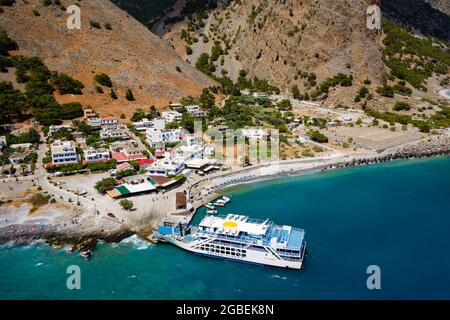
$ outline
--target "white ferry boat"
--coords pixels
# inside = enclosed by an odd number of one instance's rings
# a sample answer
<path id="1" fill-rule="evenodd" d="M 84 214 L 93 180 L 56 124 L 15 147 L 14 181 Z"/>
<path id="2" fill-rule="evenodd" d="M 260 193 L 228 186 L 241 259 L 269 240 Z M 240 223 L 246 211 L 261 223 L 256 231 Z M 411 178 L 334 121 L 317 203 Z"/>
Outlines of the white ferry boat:
<path id="1" fill-rule="evenodd" d="M 166 223 L 158 228 L 154 235 L 155 239 L 173 244 L 188 251 L 205 256 L 249 263 L 296 269 L 301 269 L 305 254 L 306 246 L 304 230 L 287 226 L 279 226 L 268 220 L 255 220 L 243 215 L 230 214 L 226 215 L 207 216 L 195 227 L 180 223 Z"/>

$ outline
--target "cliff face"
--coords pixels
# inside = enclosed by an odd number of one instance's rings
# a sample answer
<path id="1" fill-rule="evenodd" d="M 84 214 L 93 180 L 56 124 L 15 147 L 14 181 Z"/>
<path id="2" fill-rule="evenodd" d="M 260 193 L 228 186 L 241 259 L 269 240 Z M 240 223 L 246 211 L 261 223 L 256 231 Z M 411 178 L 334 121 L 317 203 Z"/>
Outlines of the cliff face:
<path id="1" fill-rule="evenodd" d="M 428 35 L 450 41 L 450 0 L 383 0 L 381 3 L 381 7 L 385 16 L 421 34 Z"/>
<path id="2" fill-rule="evenodd" d="M 428 3 L 433 7 L 438 10 L 448 15 L 450 15 L 450 1 L 448 0 L 423 0 Z"/>
<path id="3" fill-rule="evenodd" d="M 263 78 L 287 91 L 296 83 L 300 89 L 304 89 L 304 79 L 298 76 L 299 71 L 316 73 L 318 82 L 339 73 L 352 74 L 356 84 L 361 83 L 368 78 L 375 85 L 385 82 L 385 68 L 379 48 L 379 36 L 376 32 L 368 30 L 366 26 L 366 11 L 370 1 L 360 0 L 239 0 L 241 1 L 219 2 L 219 7 L 204 20 L 205 26 L 190 33 L 190 37 L 199 39 L 189 44 L 182 37 L 182 30 L 192 30 L 187 19 L 161 30 L 161 25 L 157 26 L 158 33 L 173 46 L 181 56 L 194 64 L 201 53 L 206 52 L 210 54 L 214 41 L 220 41 L 222 48 L 229 46 L 228 53 L 218 60 L 216 74 L 220 74 L 222 68 L 235 81 L 241 68 L 247 70 L 250 77 Z M 353 92 L 357 86 L 346 88 L 339 88 L 328 97 L 332 102 L 352 100 L 354 96 Z M 192 47 L 192 55 L 187 55 L 186 46 Z M 203 41 L 206 35 L 208 42 Z"/>
<path id="4" fill-rule="evenodd" d="M 71 97 L 67 96 L 57 97 L 62 103 L 72 100 L 81 102 L 86 106 L 91 106 L 106 114 L 129 114 L 136 108 L 147 108 L 151 103 L 161 107 L 171 101 L 176 101 L 183 96 L 199 94 L 203 88 L 214 84 L 214 82 L 181 59 L 171 47 L 126 13 L 107 0 L 93 0 L 78 2 L 81 9 L 82 30 L 69 30 L 66 26 L 66 21 L 69 16 L 64 9 L 56 5 L 44 6 L 42 0 L 19 0 L 11 7 L 3 7 L 5 12 L 0 15 L 0 24 L 18 44 L 20 50 L 17 54 L 41 57 L 51 70 L 66 72 L 76 79 L 82 81 L 85 86 L 82 96 Z M 115 90 L 119 96 L 119 100 L 112 100 L 107 93 L 101 94 L 96 92 L 93 78 L 95 74 L 102 72 L 108 74 L 112 80 Z M 137 101 L 130 102 L 125 99 L 125 92 L 130 87 Z M 69 6 L 73 1 L 62 0 L 62 5 Z M 96 21 L 100 26 L 96 27 Z"/>

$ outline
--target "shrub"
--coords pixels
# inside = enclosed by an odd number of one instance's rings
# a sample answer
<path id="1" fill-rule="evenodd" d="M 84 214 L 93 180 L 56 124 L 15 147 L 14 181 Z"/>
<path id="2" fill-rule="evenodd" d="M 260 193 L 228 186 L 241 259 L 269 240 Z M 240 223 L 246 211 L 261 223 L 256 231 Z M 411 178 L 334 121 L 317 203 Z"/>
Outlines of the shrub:
<path id="1" fill-rule="evenodd" d="M 116 180 L 113 178 L 106 178 L 99 181 L 95 184 L 95 188 L 101 193 L 104 194 L 108 191 L 114 189 L 114 188 L 116 184 Z"/>
<path id="2" fill-rule="evenodd" d="M 325 135 L 318 131 L 310 131 L 308 134 L 308 135 L 311 139 L 313 141 L 320 143 L 326 143 L 330 140 Z"/>
<path id="3" fill-rule="evenodd" d="M 94 80 L 99 84 L 103 86 L 110 87 L 111 89 L 112 85 L 112 82 L 110 78 L 107 74 L 103 73 L 99 73 L 101 74 L 97 74 L 94 76 Z"/>
<path id="4" fill-rule="evenodd" d="M 411 105 L 409 103 L 402 101 L 397 101 L 394 106 L 393 109 L 396 111 L 409 110 L 411 109 Z"/>
<path id="5" fill-rule="evenodd" d="M 120 205 L 121 205 L 123 209 L 127 210 L 131 210 L 133 208 L 134 204 L 132 201 L 125 199 L 120 201 Z"/>

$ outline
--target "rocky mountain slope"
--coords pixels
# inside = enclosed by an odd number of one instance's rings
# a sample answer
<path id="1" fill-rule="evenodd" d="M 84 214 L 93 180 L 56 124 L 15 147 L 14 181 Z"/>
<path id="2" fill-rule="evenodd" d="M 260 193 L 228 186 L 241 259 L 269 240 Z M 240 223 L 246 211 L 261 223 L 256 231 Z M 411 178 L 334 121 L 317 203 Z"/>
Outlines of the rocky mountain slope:
<path id="1" fill-rule="evenodd" d="M 154 31 L 171 44 L 182 57 L 195 64 L 201 53 L 205 52 L 214 58 L 216 66 L 215 75 L 227 74 L 235 82 L 238 78 L 240 70 L 246 70 L 248 78 L 256 77 L 267 80 L 287 93 L 294 84 L 298 86 L 302 93 L 324 80 L 340 73 L 353 76 L 355 84 L 361 84 L 368 79 L 375 86 L 384 83 L 386 79 L 386 71 L 379 48 L 379 34 L 366 28 L 366 10 L 370 0 L 282 0 L 237 0 L 235 1 L 217 1 L 218 8 L 208 14 L 204 12 L 193 17 L 174 24 L 167 24 L 171 17 L 176 16 L 176 10 L 172 11 L 165 21 L 155 26 Z M 332 103 L 352 101 L 357 86 L 336 88 L 330 91 L 328 99 Z"/>
<path id="2" fill-rule="evenodd" d="M 2 7 L 4 12 L 0 16 L 0 24 L 17 43 L 20 50 L 14 54 L 41 57 L 51 70 L 65 72 L 84 83 L 83 96 L 74 96 L 68 95 L 57 97 L 60 102 L 79 101 L 86 106 L 91 106 L 105 114 L 119 115 L 123 113 L 129 115 L 136 108 L 147 108 L 152 104 L 163 106 L 184 96 L 199 94 L 203 88 L 215 84 L 212 80 L 181 59 L 169 45 L 153 34 L 144 26 L 126 13 L 107 0 L 93 0 L 78 2 L 81 8 L 82 30 L 69 30 L 66 25 L 66 21 L 69 16 L 63 7 L 71 5 L 73 1 L 62 0 L 60 5 L 52 4 L 46 6 L 42 0 L 16 0 L 14 5 Z M 104 93 L 97 93 L 94 74 L 105 73 L 110 76 L 118 99 L 112 99 L 107 88 Z M 127 89 L 132 89 L 135 101 L 127 101 L 124 96 Z"/>
<path id="3" fill-rule="evenodd" d="M 381 2 L 381 6 L 384 16 L 399 23 L 415 32 L 428 36 L 431 36 L 450 41 L 450 0 L 385 0 Z"/>
<path id="4" fill-rule="evenodd" d="M 433 7 L 448 15 L 450 15 L 450 1 L 448 0 L 423 0 L 428 3 Z"/>

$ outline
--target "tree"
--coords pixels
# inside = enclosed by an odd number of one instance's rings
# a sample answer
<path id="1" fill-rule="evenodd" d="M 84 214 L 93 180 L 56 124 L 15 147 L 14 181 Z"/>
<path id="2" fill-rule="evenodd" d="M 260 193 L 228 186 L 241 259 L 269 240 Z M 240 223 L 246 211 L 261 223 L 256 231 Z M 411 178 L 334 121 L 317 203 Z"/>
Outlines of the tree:
<path id="1" fill-rule="evenodd" d="M 113 88 L 111 88 L 110 95 L 110 97 L 114 100 L 118 99 L 117 95 Z"/>
<path id="2" fill-rule="evenodd" d="M 320 143 L 326 143 L 329 141 L 327 137 L 323 134 L 318 131 L 310 131 L 309 130 L 308 135 L 311 139 L 313 141 Z"/>
<path id="3" fill-rule="evenodd" d="M 6 31 L 2 28 L 0 28 L 0 55 L 4 56 L 8 56 L 9 55 L 8 51 L 15 50 L 17 49 L 17 45 L 15 41 L 9 37 Z M 3 1 L 5 0 L 1 0 Z"/>
<path id="4" fill-rule="evenodd" d="M 133 94 L 131 90 L 132 89 L 127 89 L 126 92 L 126 99 L 129 101 L 134 101 L 135 99 Z"/>
<path id="5" fill-rule="evenodd" d="M 64 73 L 57 73 L 57 74 L 53 76 L 52 82 L 60 93 L 63 95 L 66 94 L 82 94 L 82 90 L 84 86 L 81 82 L 72 78 L 66 74 Z"/>
<path id="6" fill-rule="evenodd" d="M 197 69 L 206 74 L 210 76 L 215 72 L 216 68 L 213 62 L 210 63 L 209 55 L 206 53 L 202 53 L 199 57 L 195 65 Z"/>
<path id="7" fill-rule="evenodd" d="M 113 178 L 106 178 L 99 181 L 95 184 L 95 188 L 101 193 L 103 194 L 110 190 L 114 189 L 114 188 L 116 184 L 116 180 Z"/>
<path id="8" fill-rule="evenodd" d="M 301 99 L 301 94 L 299 89 L 297 85 L 293 85 L 295 86 L 292 86 L 291 91 L 292 94 L 294 99 L 299 100 Z"/>
<path id="9" fill-rule="evenodd" d="M 284 99 L 277 103 L 277 108 L 282 111 L 287 111 L 292 110 L 292 104 L 290 100 L 286 99 Z"/>
<path id="10" fill-rule="evenodd" d="M 133 208 L 134 204 L 132 201 L 125 199 L 120 201 L 120 204 L 124 210 L 131 210 Z"/>
<path id="11" fill-rule="evenodd" d="M 394 97 L 394 89 L 391 87 L 387 85 L 383 85 L 385 86 L 378 87 L 376 90 L 376 92 L 380 94 L 382 96 L 391 98 Z"/>
<path id="12" fill-rule="evenodd" d="M 215 96 L 206 88 L 204 88 L 199 98 L 199 104 L 204 108 L 210 108 L 215 106 Z"/>
<path id="13" fill-rule="evenodd" d="M 396 111 L 409 110 L 411 109 L 411 105 L 409 103 L 402 101 L 397 101 L 394 106 L 393 109 Z"/>
<path id="14" fill-rule="evenodd" d="M 4 124 L 9 123 L 13 121 L 19 120 L 23 120 L 25 117 L 24 111 L 28 108 L 28 104 L 26 96 L 18 90 L 15 90 L 11 82 L 0 81 L 0 124 Z"/>
<path id="15" fill-rule="evenodd" d="M 99 73 L 101 74 L 97 74 L 94 76 L 94 80 L 99 84 L 108 87 L 112 88 L 112 82 L 110 78 L 107 74 L 103 73 Z"/>

